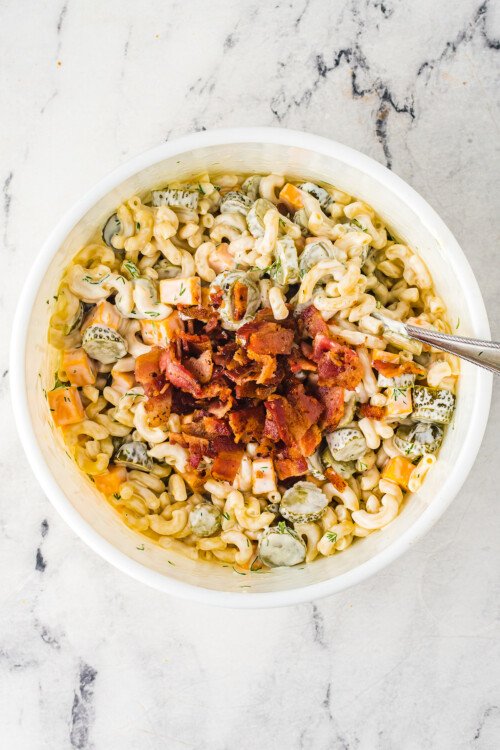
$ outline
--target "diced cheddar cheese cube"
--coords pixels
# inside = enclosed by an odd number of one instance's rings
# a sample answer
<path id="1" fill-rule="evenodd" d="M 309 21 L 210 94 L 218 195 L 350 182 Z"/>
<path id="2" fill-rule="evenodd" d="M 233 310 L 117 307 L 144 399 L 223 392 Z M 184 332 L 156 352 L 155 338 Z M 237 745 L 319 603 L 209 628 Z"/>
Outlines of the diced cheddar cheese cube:
<path id="1" fill-rule="evenodd" d="M 48 402 L 55 424 L 59 426 L 65 426 L 79 423 L 84 419 L 85 415 L 79 392 L 76 387 L 61 387 L 48 392 Z"/>
<path id="2" fill-rule="evenodd" d="M 177 311 L 175 311 L 166 318 L 162 320 L 140 320 L 141 329 L 141 333 L 144 343 L 154 346 L 166 347 L 169 341 L 173 339 L 176 333 L 183 330 L 182 322 Z"/>
<path id="3" fill-rule="evenodd" d="M 407 458 L 403 456 L 395 456 L 389 460 L 382 472 L 381 477 L 397 484 L 403 489 L 407 490 L 410 477 L 415 467 L 413 463 Z"/>
<path id="4" fill-rule="evenodd" d="M 394 363 L 399 363 L 399 356 L 398 354 L 379 349 L 372 349 L 372 362 L 377 361 L 387 362 Z"/>
<path id="5" fill-rule="evenodd" d="M 210 305 L 211 304 L 210 295 L 210 288 L 208 287 L 202 287 L 201 290 L 201 301 L 200 305 L 205 307 Z"/>
<path id="6" fill-rule="evenodd" d="M 95 325 L 99 325 L 107 327 L 117 330 L 120 325 L 122 318 L 116 307 L 106 300 L 104 300 L 95 305 L 95 306 L 89 313 L 85 319 L 81 328 L 82 333 L 89 327 Z"/>
<path id="7" fill-rule="evenodd" d="M 96 367 L 83 348 L 77 348 L 63 351 L 61 367 L 72 386 L 82 386 L 94 384 L 96 379 Z"/>
<path id="8" fill-rule="evenodd" d="M 164 279 L 160 280 L 160 298 L 162 303 L 174 305 L 200 305 L 201 301 L 201 281 L 199 277 L 190 277 L 178 279 Z"/>
<path id="9" fill-rule="evenodd" d="M 412 413 L 412 402 L 411 387 L 398 387 L 394 386 L 386 389 L 385 394 L 387 398 L 386 407 L 386 418 L 390 420 L 391 418 L 396 417 L 398 418 L 405 417 Z"/>
<path id="10" fill-rule="evenodd" d="M 99 475 L 94 475 L 94 482 L 98 490 L 107 496 L 110 496 L 118 493 L 122 484 L 127 481 L 127 471 L 125 467 L 117 466 L 112 466 L 110 469 Z"/>
<path id="11" fill-rule="evenodd" d="M 135 375 L 134 371 L 128 372 L 122 372 L 118 371 L 113 368 L 111 371 L 112 378 L 112 382 L 111 384 L 113 388 L 122 394 L 126 393 L 133 388 L 136 383 Z"/>
<path id="12" fill-rule="evenodd" d="M 193 492 L 197 492 L 203 487 L 207 477 L 203 477 L 198 471 L 189 471 L 181 474 L 181 475 L 185 482 L 186 482 Z"/>
<path id="13" fill-rule="evenodd" d="M 276 477 L 273 462 L 270 457 L 266 459 L 257 459 L 252 462 L 252 490 L 253 494 L 258 495 L 266 494 L 276 490 Z"/>
<path id="14" fill-rule="evenodd" d="M 298 188 L 290 183 L 286 183 L 279 193 L 280 202 L 285 203 L 286 206 L 292 210 L 297 211 L 303 207 L 302 193 Z"/>

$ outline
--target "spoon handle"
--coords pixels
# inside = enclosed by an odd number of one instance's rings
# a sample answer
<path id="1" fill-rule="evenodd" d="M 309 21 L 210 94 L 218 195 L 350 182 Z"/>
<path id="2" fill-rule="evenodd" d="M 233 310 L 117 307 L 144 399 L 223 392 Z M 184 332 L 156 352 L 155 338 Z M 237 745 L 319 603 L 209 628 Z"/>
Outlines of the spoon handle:
<path id="1" fill-rule="evenodd" d="M 500 342 L 488 341 L 447 334 L 411 325 L 405 325 L 408 336 L 433 347 L 452 354 L 500 375 Z"/>

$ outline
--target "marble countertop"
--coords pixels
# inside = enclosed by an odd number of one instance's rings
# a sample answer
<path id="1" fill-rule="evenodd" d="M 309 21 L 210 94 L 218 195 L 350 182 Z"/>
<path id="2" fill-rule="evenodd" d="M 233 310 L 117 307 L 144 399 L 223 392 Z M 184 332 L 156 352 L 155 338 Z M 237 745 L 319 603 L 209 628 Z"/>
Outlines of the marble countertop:
<path id="1" fill-rule="evenodd" d="M 42 241 L 63 211 L 107 171 L 144 149 L 193 130 L 223 126 L 266 125 L 304 129 L 344 142 L 386 164 L 423 194 L 445 220 L 464 248 L 482 289 L 495 337 L 500 340 L 498 182 L 498 62 L 500 11 L 491 0 L 422 0 L 418 4 L 394 0 L 201 1 L 63 0 L 46 2 L 5 0 L 0 5 L 0 159 L 2 266 L 0 301 L 0 400 L 3 428 L 0 437 L 0 744 L 10 750 L 110 750 L 303 748 L 307 750 L 497 749 L 500 735 L 500 519 L 497 480 L 500 388 L 496 382 L 490 423 L 476 465 L 459 496 L 432 531 L 414 549 L 372 579 L 337 596 L 311 604 L 270 611 L 225 611 L 179 601 L 145 588 L 106 564 L 77 539 L 49 504 L 29 468 L 15 430 L 9 399 L 8 344 L 12 315 L 25 274 Z"/>

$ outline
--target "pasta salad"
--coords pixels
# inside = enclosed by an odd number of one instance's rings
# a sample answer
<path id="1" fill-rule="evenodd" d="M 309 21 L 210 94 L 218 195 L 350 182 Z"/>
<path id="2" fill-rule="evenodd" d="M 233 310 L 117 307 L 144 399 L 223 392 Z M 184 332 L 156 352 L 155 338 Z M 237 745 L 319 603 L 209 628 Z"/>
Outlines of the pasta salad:
<path id="1" fill-rule="evenodd" d="M 454 410 L 458 365 L 455 358 L 387 330 L 373 313 L 442 331 L 449 331 L 444 304 L 434 291 L 431 275 L 420 257 L 393 236 L 370 206 L 334 187 L 277 175 L 203 175 L 186 183 L 171 183 L 125 201 L 65 269 L 50 322 L 49 342 L 60 351 L 54 387 L 47 395 L 51 416 L 76 462 L 129 526 L 164 547 L 196 559 L 234 565 L 254 571 L 294 565 L 339 553 L 358 540 L 382 529 L 397 516 L 407 492 L 416 492 L 434 462 Z"/>

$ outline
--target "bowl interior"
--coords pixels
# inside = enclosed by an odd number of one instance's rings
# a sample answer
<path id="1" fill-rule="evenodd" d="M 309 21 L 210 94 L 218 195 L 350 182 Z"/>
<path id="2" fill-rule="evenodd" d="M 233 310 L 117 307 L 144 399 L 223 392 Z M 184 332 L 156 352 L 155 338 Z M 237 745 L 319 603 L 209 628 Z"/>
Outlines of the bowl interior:
<path id="1" fill-rule="evenodd" d="M 164 550 L 128 529 L 119 517 L 67 455 L 61 438 L 50 423 L 44 392 L 52 387 L 54 355 L 46 343 L 49 318 L 60 278 L 69 260 L 86 242 L 122 200 L 174 179 L 188 178 L 199 172 L 235 172 L 284 173 L 289 176 L 325 181 L 371 204 L 391 229 L 422 256 L 432 273 L 438 293 L 445 301 L 451 323 L 460 320 L 460 334 L 478 333 L 474 315 L 474 298 L 469 292 L 463 270 L 455 267 L 452 249 L 443 247 L 443 225 L 432 212 L 424 217 L 408 204 L 400 189 L 391 187 L 371 169 L 342 154 L 322 153 L 303 147 L 271 143 L 244 142 L 222 145 L 204 146 L 170 156 L 139 171 L 105 194 L 79 219 L 60 245 L 42 280 L 32 307 L 27 340 L 25 364 L 28 404 L 34 432 L 44 459 L 53 477 L 67 499 L 66 516 L 76 530 L 81 519 L 116 550 L 157 574 L 150 579 L 160 586 L 169 580 L 217 591 L 246 593 L 286 591 L 342 578 L 401 540 L 432 506 L 445 505 L 451 499 L 449 479 L 461 459 L 464 437 L 468 433 L 479 381 L 478 369 L 464 363 L 454 424 L 449 430 L 437 463 L 419 492 L 408 498 L 398 518 L 385 529 L 355 543 L 341 554 L 296 568 L 276 570 L 265 574 L 238 574 L 230 567 L 194 562 Z"/>

